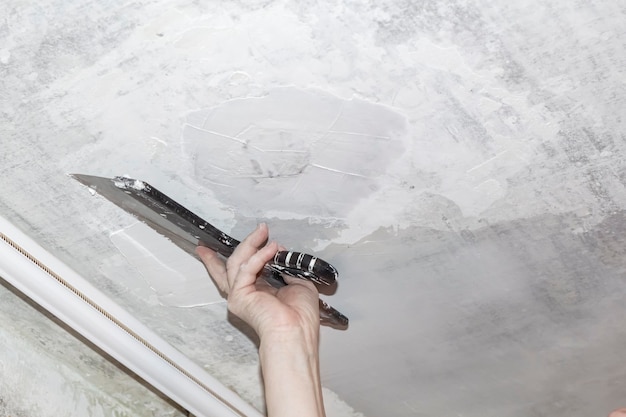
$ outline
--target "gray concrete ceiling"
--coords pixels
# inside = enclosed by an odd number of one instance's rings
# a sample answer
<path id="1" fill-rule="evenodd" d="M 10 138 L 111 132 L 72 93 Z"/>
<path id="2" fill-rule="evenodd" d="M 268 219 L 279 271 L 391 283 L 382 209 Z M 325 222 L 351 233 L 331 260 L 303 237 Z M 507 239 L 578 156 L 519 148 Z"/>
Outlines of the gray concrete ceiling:
<path id="1" fill-rule="evenodd" d="M 340 269 L 340 283 L 335 294 L 324 298 L 352 319 L 348 331 L 322 330 L 322 371 L 329 416 L 577 416 L 602 415 L 626 402 L 625 318 L 626 264 L 626 128 L 623 116 L 626 110 L 626 10 L 617 2 L 481 2 L 384 1 L 344 3 L 237 1 L 206 2 L 143 0 L 133 2 L 48 0 L 36 4 L 7 0 L 0 7 L 0 213 L 253 405 L 263 408 L 255 343 L 227 320 L 225 306 L 200 264 L 105 200 L 93 195 L 66 175 L 73 172 L 104 176 L 129 175 L 149 182 L 239 239 L 261 220 L 269 223 L 272 237 L 291 249 L 317 253 Z M 5 285 L 0 290 L 0 411 L 10 415 L 184 415 L 182 410 L 141 384 Z"/>

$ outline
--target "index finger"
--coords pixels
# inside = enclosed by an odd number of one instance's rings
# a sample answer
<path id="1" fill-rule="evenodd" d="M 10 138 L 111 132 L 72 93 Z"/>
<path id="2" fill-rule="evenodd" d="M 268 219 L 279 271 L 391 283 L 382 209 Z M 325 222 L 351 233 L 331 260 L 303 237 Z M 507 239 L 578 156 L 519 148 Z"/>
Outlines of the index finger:
<path id="1" fill-rule="evenodd" d="M 210 276 L 214 281 L 221 293 L 228 294 L 229 290 L 226 267 L 224 262 L 215 251 L 203 246 L 198 246 L 196 249 L 196 253 L 204 264 Z"/>
<path id="2" fill-rule="evenodd" d="M 239 290 L 246 287 L 253 287 L 256 283 L 258 274 L 259 274 L 268 261 L 270 261 L 276 252 L 278 247 L 275 242 L 272 242 L 255 252 L 249 259 L 242 263 L 241 263 L 238 272 L 237 270 L 235 276 L 231 284 L 231 293 L 235 293 Z"/>
<path id="3" fill-rule="evenodd" d="M 267 225 L 264 223 L 260 223 L 255 230 L 248 235 L 236 248 L 234 252 L 229 257 L 226 264 L 228 275 L 228 282 L 231 286 L 243 262 L 244 262 L 251 258 L 258 250 L 264 246 L 269 234 Z"/>

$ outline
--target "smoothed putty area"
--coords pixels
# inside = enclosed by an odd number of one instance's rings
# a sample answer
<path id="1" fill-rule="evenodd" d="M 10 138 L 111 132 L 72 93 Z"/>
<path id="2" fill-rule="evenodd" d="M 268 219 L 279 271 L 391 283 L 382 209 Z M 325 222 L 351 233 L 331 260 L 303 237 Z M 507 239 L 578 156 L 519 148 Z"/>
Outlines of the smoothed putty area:
<path id="1" fill-rule="evenodd" d="M 406 121 L 403 116 L 386 107 L 357 99 L 346 100 L 321 91 L 292 88 L 271 89 L 265 96 L 232 100 L 210 109 L 190 114 L 184 126 L 182 137 L 183 147 L 192 165 L 194 179 L 214 192 L 217 198 L 223 203 L 237 208 L 240 216 L 320 217 L 342 218 L 347 216 L 355 205 L 384 185 L 388 168 L 405 152 L 408 143 Z"/>

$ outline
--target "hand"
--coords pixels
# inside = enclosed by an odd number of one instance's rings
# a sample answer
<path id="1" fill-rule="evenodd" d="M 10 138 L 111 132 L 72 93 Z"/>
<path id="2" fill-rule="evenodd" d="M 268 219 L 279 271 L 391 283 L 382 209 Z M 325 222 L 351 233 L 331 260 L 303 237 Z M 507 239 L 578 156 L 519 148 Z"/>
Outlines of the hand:
<path id="1" fill-rule="evenodd" d="M 270 261 L 279 249 L 278 245 L 274 242 L 266 244 L 269 232 L 265 223 L 261 225 L 240 243 L 225 263 L 216 252 L 201 246 L 197 248 L 197 253 L 220 289 L 228 295 L 228 307 L 230 311 L 250 325 L 257 333 L 261 339 L 270 335 L 284 334 L 288 332 L 303 332 L 309 343 L 317 344 L 320 318 L 319 311 L 318 291 L 311 282 L 291 277 L 284 277 L 288 285 L 279 289 L 273 287 L 260 277 L 260 273 L 266 263 Z"/>
<path id="2" fill-rule="evenodd" d="M 225 263 L 215 252 L 205 247 L 198 247 L 197 252 L 220 289 L 228 295 L 228 307 L 231 312 L 249 324 L 258 334 L 261 342 L 259 350 L 268 415 L 272 417 L 325 417 L 319 369 L 319 330 L 320 324 L 318 290 L 311 282 L 291 277 L 283 277 L 288 285 L 278 289 L 272 287 L 260 275 L 265 264 L 272 259 L 279 248 L 275 242 L 267 244 L 268 227 L 261 223 L 258 228 L 242 241 Z"/>

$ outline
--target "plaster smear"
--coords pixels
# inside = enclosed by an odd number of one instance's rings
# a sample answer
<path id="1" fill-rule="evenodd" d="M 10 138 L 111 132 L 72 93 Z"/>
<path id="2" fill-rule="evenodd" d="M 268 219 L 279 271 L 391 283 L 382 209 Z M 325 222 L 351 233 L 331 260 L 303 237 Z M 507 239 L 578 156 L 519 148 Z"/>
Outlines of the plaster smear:
<path id="1" fill-rule="evenodd" d="M 236 207 L 241 216 L 259 217 L 302 218 L 306 217 L 345 218 L 360 200 L 375 192 L 384 184 L 383 180 L 388 170 L 406 150 L 407 123 L 404 117 L 386 107 L 357 99 L 346 100 L 320 91 L 291 88 L 275 88 L 264 97 L 235 99 L 213 108 L 189 114 L 182 135 L 184 150 L 189 159 L 194 179 L 214 192 L 217 198 L 227 206 Z"/>
<path id="2" fill-rule="evenodd" d="M 117 248 L 139 272 L 157 296 L 160 303 L 165 306 L 186 307 L 191 307 L 210 304 L 224 301 L 201 263 L 141 222 L 138 222 L 130 226 L 110 234 L 110 239 Z"/>

